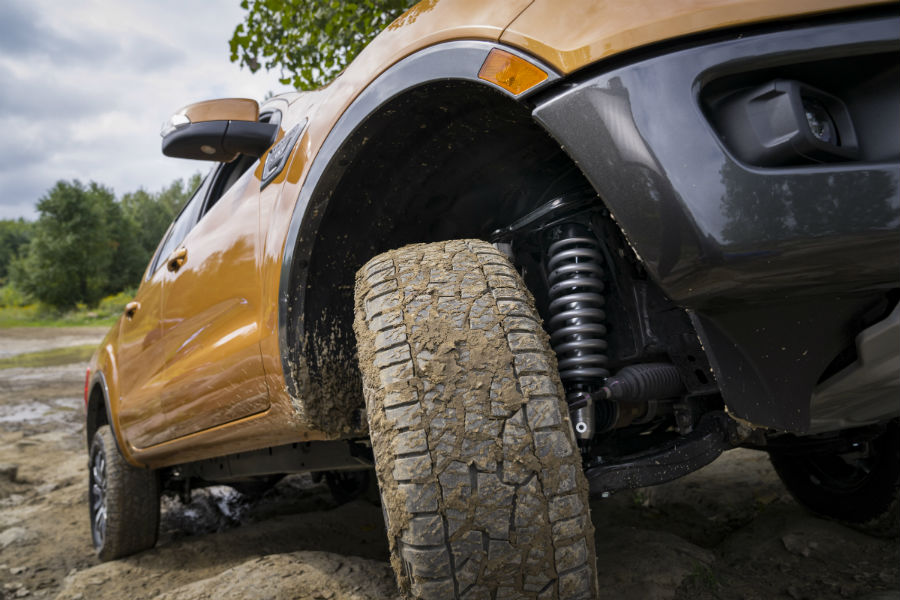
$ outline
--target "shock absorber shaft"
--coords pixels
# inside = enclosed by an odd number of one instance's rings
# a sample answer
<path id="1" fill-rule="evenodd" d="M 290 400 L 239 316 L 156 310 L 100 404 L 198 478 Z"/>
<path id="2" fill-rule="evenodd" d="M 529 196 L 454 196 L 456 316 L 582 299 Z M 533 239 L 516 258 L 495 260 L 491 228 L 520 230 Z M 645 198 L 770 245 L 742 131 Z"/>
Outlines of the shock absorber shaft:
<path id="1" fill-rule="evenodd" d="M 575 222 L 557 227 L 553 234 L 555 240 L 548 246 L 547 273 L 550 301 L 547 327 L 550 332 L 552 346 L 557 355 L 560 377 L 565 387 L 569 404 L 573 406 L 572 417 L 576 435 L 579 439 L 587 440 L 594 436 L 596 411 L 591 400 L 591 392 L 598 390 L 609 375 L 607 349 L 604 305 L 603 260 L 599 241 L 587 226 Z"/>

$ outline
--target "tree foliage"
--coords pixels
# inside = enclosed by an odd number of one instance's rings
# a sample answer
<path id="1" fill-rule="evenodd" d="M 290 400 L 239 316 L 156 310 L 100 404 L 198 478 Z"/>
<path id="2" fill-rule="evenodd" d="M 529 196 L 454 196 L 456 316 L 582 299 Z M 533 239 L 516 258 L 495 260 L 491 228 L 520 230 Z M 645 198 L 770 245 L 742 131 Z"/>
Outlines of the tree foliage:
<path id="1" fill-rule="evenodd" d="M 132 260 L 127 251 L 133 250 L 133 230 L 123 231 L 126 222 L 111 190 L 92 182 L 86 186 L 77 181 L 71 182 L 59 181 L 37 204 L 40 216 L 34 227 L 34 234 L 26 254 L 12 263 L 12 278 L 16 287 L 42 302 L 59 307 L 71 307 L 80 302 L 94 304 L 107 293 L 114 291 L 111 279 L 121 284 L 134 274 Z"/>
<path id="2" fill-rule="evenodd" d="M 291 84 L 299 89 L 314 89 L 327 83 L 349 63 L 374 36 L 416 2 L 408 0 L 358 0 L 351 2 L 339 0 L 242 0 L 241 5 L 247 12 L 245 20 L 237 26 L 230 41 L 231 60 L 255 72 L 261 67 L 280 70 L 282 83 Z"/>
<path id="3" fill-rule="evenodd" d="M 31 234 L 33 223 L 20 219 L 16 220 L 6 219 L 0 221 L 0 285 L 4 284 L 8 275 L 9 265 L 13 259 L 17 257 L 21 249 L 26 247 L 31 238 Z"/>
<path id="4" fill-rule="evenodd" d="M 26 226 L 30 238 L 26 244 L 19 244 L 16 254 L 5 258 L 2 266 L 8 267 L 12 284 L 33 299 L 61 309 L 70 308 L 80 303 L 93 306 L 103 297 L 138 285 L 142 274 L 156 247 L 169 224 L 199 183 L 200 175 L 195 175 L 188 183 L 177 180 L 156 194 L 140 190 L 125 195 L 119 203 L 110 189 L 94 182 L 85 185 L 78 181 L 58 181 L 37 204 L 39 219 Z M 3 222 L 0 232 L 12 227 Z"/>
<path id="5" fill-rule="evenodd" d="M 137 226 L 136 237 L 141 250 L 141 261 L 144 266 L 148 263 L 160 240 L 170 224 L 202 180 L 200 173 L 193 175 L 187 182 L 179 178 L 157 193 L 151 193 L 142 189 L 123 195 L 121 203 L 125 215 Z"/>

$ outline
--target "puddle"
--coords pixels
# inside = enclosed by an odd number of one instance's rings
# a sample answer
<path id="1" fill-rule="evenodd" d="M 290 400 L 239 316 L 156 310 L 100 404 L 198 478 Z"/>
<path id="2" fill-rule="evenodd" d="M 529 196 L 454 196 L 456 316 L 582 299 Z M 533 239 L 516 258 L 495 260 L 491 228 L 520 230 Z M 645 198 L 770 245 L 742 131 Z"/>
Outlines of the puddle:
<path id="1" fill-rule="evenodd" d="M 41 368 L 29 367 L 19 367 L 0 370 L 0 391 L 37 390 L 47 385 L 56 384 L 72 385 L 73 391 L 83 392 L 83 388 L 86 364 L 82 363 L 72 363 L 72 364 Z"/>
<path id="2" fill-rule="evenodd" d="M 99 345 L 108 328 L 86 327 L 84 328 L 16 328 L 0 329 L 0 358 L 7 358 L 15 355 L 66 347 L 88 345 Z"/>
<path id="3" fill-rule="evenodd" d="M 48 401 L 32 402 L 17 404 L 0 404 L 0 423 L 33 424 L 60 423 L 69 421 L 75 414 L 79 407 L 80 398 L 70 398 L 53 399 Z"/>

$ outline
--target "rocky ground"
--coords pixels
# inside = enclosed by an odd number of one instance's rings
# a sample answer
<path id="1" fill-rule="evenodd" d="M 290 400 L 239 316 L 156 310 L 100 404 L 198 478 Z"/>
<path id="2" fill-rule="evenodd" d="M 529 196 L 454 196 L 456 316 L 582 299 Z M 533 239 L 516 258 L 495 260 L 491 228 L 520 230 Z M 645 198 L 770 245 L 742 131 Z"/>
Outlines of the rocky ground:
<path id="1" fill-rule="evenodd" d="M 195 491 L 189 504 L 164 497 L 160 541 L 155 549 L 127 559 L 102 564 L 93 556 L 88 527 L 86 455 L 82 424 L 83 363 L 35 369 L 0 369 L 0 598 L 121 599 L 191 600 L 227 598 L 379 599 L 396 597 L 379 506 L 366 498 L 338 506 L 325 487 L 306 476 L 288 476 L 261 497 L 250 499 L 224 486 Z M 670 484 L 592 502 L 602 586 L 608 598 L 645 599 L 821 599 L 900 600 L 900 544 L 867 536 L 806 514 L 783 489 L 763 454 L 737 449 L 704 469 Z M 0 356 L 98 341 L 104 331 L 85 328 L 0 330 Z"/>

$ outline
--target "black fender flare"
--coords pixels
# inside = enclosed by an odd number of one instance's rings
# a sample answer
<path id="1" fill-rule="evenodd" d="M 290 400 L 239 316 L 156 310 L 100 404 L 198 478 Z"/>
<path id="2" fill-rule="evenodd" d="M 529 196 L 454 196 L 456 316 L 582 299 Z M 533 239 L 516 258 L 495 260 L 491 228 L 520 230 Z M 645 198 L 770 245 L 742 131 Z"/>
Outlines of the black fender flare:
<path id="1" fill-rule="evenodd" d="M 99 411 L 99 407 L 95 408 L 93 404 L 94 391 L 99 388 L 103 405 L 102 409 L 105 414 L 107 423 L 113 428 L 113 432 L 118 444 L 118 436 L 116 434 L 111 411 L 109 390 L 106 378 L 102 371 L 98 370 L 91 375 L 88 390 L 88 399 L 85 408 L 85 435 L 88 448 L 90 448 L 91 439 L 94 433 L 99 427 L 99 421 L 95 419 L 92 422 L 92 414 Z"/>
<path id="2" fill-rule="evenodd" d="M 92 422 L 92 412 L 97 412 L 97 409 L 92 407 L 92 399 L 95 389 L 99 389 L 103 404 L 102 409 L 106 417 L 106 422 L 111 428 L 117 449 L 122 456 L 129 460 L 130 455 L 123 452 L 122 444 L 124 443 L 124 439 L 120 439 L 121 433 L 118 429 L 111 409 L 110 394 L 106 377 L 102 371 L 98 370 L 91 375 L 89 386 L 88 402 L 85 407 L 85 435 L 87 447 L 89 452 L 93 435 L 100 426 L 99 421 L 95 419 Z M 139 463 L 135 463 L 143 467 L 144 465 Z"/>

